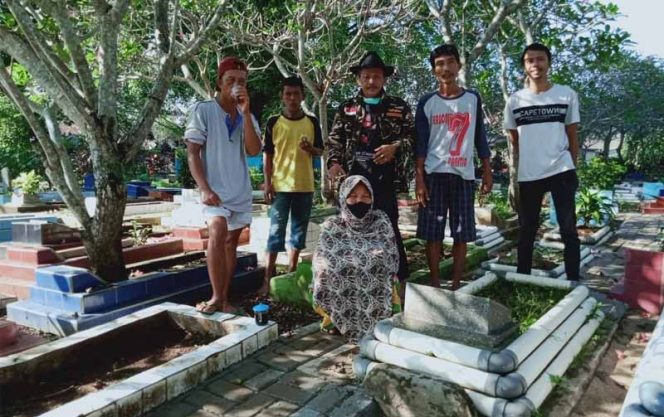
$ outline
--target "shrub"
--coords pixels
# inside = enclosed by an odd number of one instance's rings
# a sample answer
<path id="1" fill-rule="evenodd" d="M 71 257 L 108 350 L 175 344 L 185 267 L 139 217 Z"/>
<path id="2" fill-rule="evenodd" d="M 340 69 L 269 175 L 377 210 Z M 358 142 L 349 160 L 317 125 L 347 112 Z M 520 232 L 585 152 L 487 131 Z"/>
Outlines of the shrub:
<path id="1" fill-rule="evenodd" d="M 16 189 L 20 189 L 24 195 L 35 194 L 40 191 L 40 184 L 44 179 L 32 169 L 31 171 L 22 173 L 16 178 L 12 182 L 12 186 Z"/>
<path id="2" fill-rule="evenodd" d="M 251 185 L 253 190 L 258 190 L 260 185 L 264 183 L 265 182 L 263 170 L 261 168 L 255 167 L 250 167 L 249 170 Z"/>
<path id="3" fill-rule="evenodd" d="M 195 188 L 196 184 L 190 172 L 187 159 L 187 152 L 186 148 L 177 148 L 175 151 L 175 157 L 177 161 L 178 168 L 176 171 L 176 175 L 178 183 L 184 188 Z"/>
<path id="4" fill-rule="evenodd" d="M 476 192 L 478 203 L 481 208 L 488 204 L 494 205 L 495 212 L 501 219 L 505 220 L 511 217 L 515 214 L 511 207 L 509 203 L 508 198 L 507 190 L 502 191 L 498 192 L 492 192 L 485 195 L 480 193 L 479 188 Z"/>
<path id="5" fill-rule="evenodd" d="M 580 184 L 584 188 L 591 188 L 603 190 L 608 190 L 613 189 L 615 183 L 621 179 L 628 169 L 616 159 L 607 159 L 600 157 L 594 157 L 588 162 L 584 162 L 578 167 L 577 172 Z"/>
<path id="6" fill-rule="evenodd" d="M 614 215 L 611 204 L 606 201 L 597 191 L 592 191 L 584 187 L 579 193 L 576 200 L 576 215 L 583 220 L 585 226 L 589 226 L 591 221 L 594 220 L 597 225 L 603 224 L 606 218 L 610 223 L 613 219 Z"/>

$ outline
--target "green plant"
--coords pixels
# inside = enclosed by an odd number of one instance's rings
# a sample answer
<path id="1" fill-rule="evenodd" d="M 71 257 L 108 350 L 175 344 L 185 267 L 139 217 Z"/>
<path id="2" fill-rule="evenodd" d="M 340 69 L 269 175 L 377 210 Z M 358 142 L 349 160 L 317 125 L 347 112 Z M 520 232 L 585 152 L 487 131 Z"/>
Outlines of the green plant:
<path id="1" fill-rule="evenodd" d="M 609 223 L 614 220 L 615 216 L 613 212 L 611 204 L 596 191 L 585 188 L 580 191 L 576 199 L 576 213 L 578 217 L 582 219 L 585 226 L 589 226 L 591 221 L 594 221 L 598 226 L 605 223 Z"/>
<path id="2" fill-rule="evenodd" d="M 564 384 L 567 382 L 567 378 L 563 375 L 557 375 L 549 374 L 549 378 L 553 385 L 555 386 L 559 386 Z"/>
<path id="3" fill-rule="evenodd" d="M 16 178 L 12 182 L 12 186 L 16 189 L 20 189 L 24 195 L 36 194 L 40 189 L 40 184 L 44 179 L 41 175 L 37 174 L 34 170 L 27 172 L 23 172 Z"/>
<path id="4" fill-rule="evenodd" d="M 493 205 L 495 213 L 502 219 L 504 220 L 514 216 L 514 212 L 510 206 L 506 189 L 499 192 L 492 192 L 484 196 L 478 192 L 478 203 L 482 206 L 489 204 Z"/>
<path id="5" fill-rule="evenodd" d="M 593 188 L 602 190 L 613 189 L 615 183 L 621 179 L 627 170 L 625 166 L 620 163 L 617 159 L 607 159 L 600 157 L 594 157 L 588 162 L 582 162 L 577 170 L 579 181 L 582 187 L 589 188 Z"/>
<path id="6" fill-rule="evenodd" d="M 510 308 L 514 320 L 519 326 L 519 333 L 522 334 L 543 315 L 561 300 L 569 291 L 565 289 L 542 287 L 529 284 L 514 283 L 503 280 L 498 280 L 481 290 L 475 295 L 493 300 Z"/>
<path id="7" fill-rule="evenodd" d="M 249 169 L 250 179 L 252 187 L 252 189 L 257 190 L 259 189 L 260 184 L 263 184 L 265 180 L 264 178 L 264 174 L 261 168 L 255 167 L 250 167 Z"/>
<path id="8" fill-rule="evenodd" d="M 180 185 L 184 188 L 195 188 L 196 186 L 195 180 L 193 178 L 189 169 L 187 158 L 187 152 L 186 148 L 177 148 L 175 151 L 175 157 L 178 162 L 179 168 L 176 173 L 177 180 Z"/>
<path id="9" fill-rule="evenodd" d="M 618 202 L 619 210 L 621 213 L 628 212 L 633 212 L 637 213 L 641 211 L 641 205 L 639 202 L 623 201 Z"/>
<path id="10" fill-rule="evenodd" d="M 131 224 L 132 224 L 132 228 L 130 229 L 129 233 L 134 242 L 134 246 L 141 246 L 146 244 L 151 233 L 153 229 L 149 226 L 144 226 L 139 223 L 134 219 Z"/>
<path id="11" fill-rule="evenodd" d="M 162 188 L 166 188 L 179 187 L 180 185 L 178 181 L 177 180 L 173 181 L 171 179 L 167 178 L 157 178 L 159 179 L 152 180 L 152 185 L 156 187 Z"/>

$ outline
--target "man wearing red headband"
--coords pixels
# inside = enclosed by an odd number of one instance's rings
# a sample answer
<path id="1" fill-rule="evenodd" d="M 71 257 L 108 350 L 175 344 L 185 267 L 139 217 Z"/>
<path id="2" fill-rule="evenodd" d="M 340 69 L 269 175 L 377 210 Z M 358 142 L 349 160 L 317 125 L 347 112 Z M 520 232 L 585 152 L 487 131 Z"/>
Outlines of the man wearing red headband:
<path id="1" fill-rule="evenodd" d="M 233 312 L 234 308 L 228 303 L 229 287 L 235 270 L 237 245 L 241 230 L 251 222 L 252 193 L 246 155 L 258 155 L 262 147 L 258 123 L 250 112 L 250 101 L 246 86 L 248 73 L 246 63 L 235 57 L 226 57 L 219 64 L 216 85 L 217 94 L 214 99 L 196 103 L 191 110 L 185 133 L 190 171 L 199 188 L 209 231 L 207 255 L 208 271 L 213 291 L 211 299 L 197 305 L 197 311 L 208 314 L 218 311 Z"/>

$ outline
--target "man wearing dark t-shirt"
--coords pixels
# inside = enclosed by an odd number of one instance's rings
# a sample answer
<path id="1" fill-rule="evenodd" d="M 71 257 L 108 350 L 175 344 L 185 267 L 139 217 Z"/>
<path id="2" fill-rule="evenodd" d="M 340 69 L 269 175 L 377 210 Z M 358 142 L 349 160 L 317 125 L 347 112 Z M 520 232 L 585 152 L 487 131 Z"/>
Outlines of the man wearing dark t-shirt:
<path id="1" fill-rule="evenodd" d="M 394 67 L 385 65 L 376 52 L 369 52 L 362 59 L 359 65 L 352 67 L 351 71 L 356 77 L 360 90 L 357 96 L 343 102 L 336 113 L 326 147 L 328 151 L 327 163 L 329 179 L 333 182 L 344 175 L 363 175 L 370 181 L 374 194 L 374 208 L 383 210 L 390 218 L 395 234 L 400 255 L 400 262 L 398 276 L 401 281 L 408 277 L 408 269 L 406 256 L 398 226 L 398 211 L 396 195 L 397 191 L 407 191 L 408 183 L 408 161 L 414 141 L 414 122 L 410 107 L 402 98 L 387 95 L 383 88 L 386 78 L 394 72 Z"/>

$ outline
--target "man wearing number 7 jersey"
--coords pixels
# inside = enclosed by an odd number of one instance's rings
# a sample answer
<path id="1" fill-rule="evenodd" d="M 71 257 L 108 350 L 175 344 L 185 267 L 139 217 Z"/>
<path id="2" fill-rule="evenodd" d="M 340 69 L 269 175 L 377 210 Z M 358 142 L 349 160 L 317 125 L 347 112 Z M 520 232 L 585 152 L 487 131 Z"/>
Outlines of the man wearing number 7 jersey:
<path id="1" fill-rule="evenodd" d="M 439 85 L 438 90 L 421 98 L 418 104 L 415 121 L 417 134 L 416 151 L 416 195 L 420 207 L 418 215 L 417 237 L 426 241 L 426 252 L 432 286 L 440 287 L 439 264 L 442 244 L 448 218 L 450 234 L 453 239 L 453 258 L 452 289 L 457 289 L 464 269 L 468 242 L 476 240 L 474 205 L 475 179 L 474 154 L 475 148 L 482 163 L 483 172 L 481 192 L 486 193 L 492 189 L 492 176 L 489 162 L 490 152 L 486 138 L 479 95 L 458 85 L 457 78 L 461 65 L 457 48 L 453 45 L 446 44 L 433 49 L 429 58 L 433 73 Z"/>

